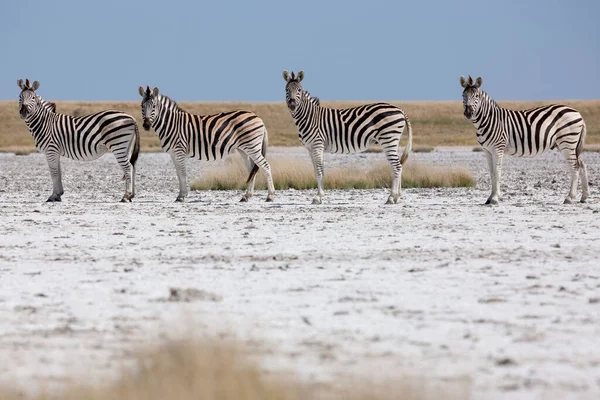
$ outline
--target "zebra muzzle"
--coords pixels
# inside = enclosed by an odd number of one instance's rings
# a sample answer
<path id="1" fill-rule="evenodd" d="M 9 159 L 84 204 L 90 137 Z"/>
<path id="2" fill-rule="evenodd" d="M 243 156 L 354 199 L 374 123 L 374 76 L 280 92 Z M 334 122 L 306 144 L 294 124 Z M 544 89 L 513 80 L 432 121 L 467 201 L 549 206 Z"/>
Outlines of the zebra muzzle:
<path id="1" fill-rule="evenodd" d="M 151 126 L 151 124 L 149 120 L 148 119 L 144 119 L 143 124 L 143 128 L 146 130 L 150 130 Z"/>
<path id="2" fill-rule="evenodd" d="M 464 116 L 468 119 L 470 119 L 472 116 L 472 108 L 470 107 L 465 107 L 464 114 Z"/>

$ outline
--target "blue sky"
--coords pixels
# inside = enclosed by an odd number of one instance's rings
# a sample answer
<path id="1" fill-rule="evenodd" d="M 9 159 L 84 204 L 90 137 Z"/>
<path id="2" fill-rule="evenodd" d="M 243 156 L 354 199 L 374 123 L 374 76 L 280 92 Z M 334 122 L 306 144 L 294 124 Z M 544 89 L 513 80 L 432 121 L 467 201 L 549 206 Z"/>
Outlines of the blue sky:
<path id="1" fill-rule="evenodd" d="M 305 70 L 304 87 L 314 95 L 329 100 L 457 100 L 461 98 L 459 75 L 483 76 L 483 88 L 495 99 L 600 99 L 600 0 L 547 1 L 517 0 L 493 1 L 347 1 L 309 0 L 285 2 L 273 0 L 241 1 L 112 1 L 27 1 L 5 0 L 0 5 L 0 41 L 2 60 L 0 71 L 0 100 L 10 100 L 18 97 L 17 79 L 25 77 L 41 81 L 39 93 L 49 100 L 138 100 L 138 85 L 158 86 L 162 92 L 177 100 L 218 101 L 282 101 L 285 95 L 281 69 Z"/>

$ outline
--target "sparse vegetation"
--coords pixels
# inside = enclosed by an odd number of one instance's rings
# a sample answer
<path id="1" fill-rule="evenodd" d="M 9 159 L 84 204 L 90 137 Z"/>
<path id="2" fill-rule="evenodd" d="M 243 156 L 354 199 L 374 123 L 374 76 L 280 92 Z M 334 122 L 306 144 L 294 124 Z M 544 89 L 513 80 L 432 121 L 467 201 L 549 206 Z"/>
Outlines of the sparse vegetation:
<path id="1" fill-rule="evenodd" d="M 475 181 L 469 171 L 463 167 L 437 167 L 415 163 L 409 161 L 403 169 L 402 182 L 403 188 L 452 187 L 470 187 L 475 186 Z M 360 189 L 389 188 L 392 180 L 391 167 L 384 161 L 380 161 L 367 170 L 344 168 L 325 169 L 325 189 Z M 311 162 L 294 159 L 269 158 L 276 190 L 296 189 L 300 190 L 316 188 L 316 180 Z M 228 158 L 227 162 L 222 167 L 209 170 L 191 184 L 192 190 L 241 190 L 246 188 L 247 171 L 238 156 Z M 257 178 L 256 189 L 266 189 L 266 184 L 264 178 L 261 173 Z"/>
<path id="2" fill-rule="evenodd" d="M 0 388 L 0 399 L 5 400 L 103 400 L 107 399 L 122 400 L 162 400 L 167 399 L 190 400 L 267 400 L 342 399 L 357 400 L 361 399 L 380 400 L 414 400 L 426 398 L 422 386 L 417 387 L 412 380 L 402 379 L 391 384 L 355 384 L 349 381 L 347 385 L 339 385 L 335 388 L 323 386 L 312 387 L 293 379 L 266 373 L 237 346 L 220 342 L 205 342 L 179 341 L 166 344 L 150 351 L 139 354 L 133 368 L 121 372 L 120 376 L 115 382 L 101 384 L 96 386 L 71 383 L 55 393 L 28 396 L 8 388 Z M 439 398 L 467 398 L 466 387 L 461 389 L 462 395 L 457 395 L 455 390 L 450 393 L 442 393 Z"/>
<path id="3" fill-rule="evenodd" d="M 416 153 L 429 153 L 434 151 L 436 149 L 432 146 L 428 146 L 420 145 L 421 146 L 417 146 L 413 147 L 412 151 Z"/>
<path id="4" fill-rule="evenodd" d="M 483 147 L 479 146 L 475 146 L 477 147 L 473 147 L 472 150 L 474 152 L 482 152 L 484 151 Z"/>
<path id="5" fill-rule="evenodd" d="M 462 103 L 458 101 L 423 101 L 421 102 L 392 102 L 405 109 L 411 120 L 414 131 L 414 146 L 432 147 L 461 145 L 468 146 L 477 144 L 473 125 L 464 119 L 462 112 Z M 216 103 L 200 102 L 181 102 L 181 106 L 190 112 L 201 114 L 210 114 L 237 109 L 247 109 L 256 113 L 264 120 L 269 132 L 270 146 L 300 146 L 296 129 L 288 110 L 283 102 L 269 103 L 227 102 Z M 33 140 L 19 116 L 16 98 L 15 101 L 0 101 L 0 150 L 5 151 L 10 147 L 28 147 L 33 149 Z M 116 109 L 129 113 L 141 122 L 140 102 L 90 102 L 58 101 L 57 110 L 62 113 L 84 115 L 106 109 Z M 587 101 L 559 101 L 578 109 L 585 118 L 588 129 L 586 143 L 591 144 L 600 144 L 600 99 Z M 142 130 L 140 125 L 142 151 L 160 151 L 160 142 L 155 132 Z M 550 103 L 537 101 L 531 102 L 511 102 L 499 101 L 500 105 L 516 109 L 524 109 Z M 355 106 L 365 102 L 321 101 L 324 106 L 339 108 Z M 403 138 L 402 143 L 407 139 Z"/>

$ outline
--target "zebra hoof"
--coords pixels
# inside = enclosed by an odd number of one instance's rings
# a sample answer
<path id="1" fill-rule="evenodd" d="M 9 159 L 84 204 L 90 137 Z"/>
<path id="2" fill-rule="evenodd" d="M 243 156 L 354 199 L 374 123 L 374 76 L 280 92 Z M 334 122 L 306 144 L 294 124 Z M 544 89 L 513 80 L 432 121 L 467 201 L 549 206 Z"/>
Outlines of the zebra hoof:
<path id="1" fill-rule="evenodd" d="M 55 196 L 53 195 L 48 198 L 46 202 L 61 202 L 61 198 L 57 196 Z"/>
<path id="2" fill-rule="evenodd" d="M 119 201 L 122 203 L 131 203 L 131 198 L 130 198 L 126 196 L 125 196 Z"/>
<path id="3" fill-rule="evenodd" d="M 391 197 L 389 198 L 388 199 L 385 204 L 387 205 L 388 204 L 394 204 L 394 202 L 392 198 Z"/>
<path id="4" fill-rule="evenodd" d="M 587 198 L 581 198 L 580 203 L 587 203 Z"/>
<path id="5" fill-rule="evenodd" d="M 269 195 L 268 197 L 267 195 L 266 202 L 273 202 L 274 200 L 274 198 L 273 197 Z"/>
<path id="6" fill-rule="evenodd" d="M 248 198 L 244 196 L 240 199 L 239 203 L 240 202 L 248 202 Z"/>
<path id="7" fill-rule="evenodd" d="M 569 198 L 565 198 L 565 199 L 563 203 L 564 204 L 572 204 L 572 200 Z"/>
<path id="8" fill-rule="evenodd" d="M 315 197 L 312 201 L 312 204 L 315 205 L 319 205 L 323 202 L 320 199 L 316 198 Z"/>
<path id="9" fill-rule="evenodd" d="M 177 197 L 175 201 L 176 202 L 184 202 L 185 200 L 185 198 L 183 197 Z"/>
<path id="10" fill-rule="evenodd" d="M 486 205 L 498 205 L 498 200 L 494 199 L 488 199 L 485 204 Z"/>

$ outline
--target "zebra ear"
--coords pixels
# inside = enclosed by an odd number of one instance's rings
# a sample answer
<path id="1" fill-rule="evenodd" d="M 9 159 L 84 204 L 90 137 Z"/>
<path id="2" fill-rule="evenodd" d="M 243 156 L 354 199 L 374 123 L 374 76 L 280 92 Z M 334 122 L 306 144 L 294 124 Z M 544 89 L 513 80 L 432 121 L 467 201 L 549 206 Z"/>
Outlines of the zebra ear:
<path id="1" fill-rule="evenodd" d="M 301 82 L 303 79 L 304 75 L 304 71 L 302 70 L 298 73 L 297 80 L 299 82 Z"/>
<path id="2" fill-rule="evenodd" d="M 153 91 L 152 89 L 152 94 L 155 98 L 156 97 L 159 95 L 159 89 L 157 87 L 154 87 Z"/>
<path id="3" fill-rule="evenodd" d="M 140 85 L 138 90 L 141 97 L 145 97 L 145 89 L 141 86 Z"/>
<path id="4" fill-rule="evenodd" d="M 463 88 L 467 88 L 467 82 L 465 77 L 464 76 L 460 76 L 460 83 Z"/>
<path id="5" fill-rule="evenodd" d="M 52 102 L 51 101 L 48 105 L 52 112 L 55 113 L 56 113 L 56 104 Z"/>
<path id="6" fill-rule="evenodd" d="M 472 77 L 469 74 L 468 81 L 468 86 L 473 86 L 474 84 Z"/>
<path id="7" fill-rule="evenodd" d="M 38 89 L 40 85 L 39 81 L 35 80 L 37 81 L 34 81 L 31 87 L 32 90 L 34 91 Z"/>
<path id="8" fill-rule="evenodd" d="M 475 85 L 476 88 L 479 88 L 481 86 L 482 82 L 482 78 L 480 77 L 479 76 L 476 80 Z"/>
<path id="9" fill-rule="evenodd" d="M 26 88 L 30 88 L 30 84 L 29 79 L 26 78 L 25 82 L 25 86 Z"/>
<path id="10" fill-rule="evenodd" d="M 21 90 L 25 90 L 25 86 L 22 79 L 18 79 L 17 82 L 18 86 Z"/>
<path id="11" fill-rule="evenodd" d="M 291 81 L 290 80 L 290 76 L 289 73 L 285 68 L 283 71 L 283 79 L 287 82 Z"/>

